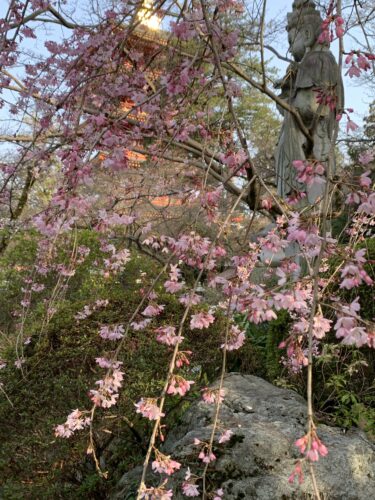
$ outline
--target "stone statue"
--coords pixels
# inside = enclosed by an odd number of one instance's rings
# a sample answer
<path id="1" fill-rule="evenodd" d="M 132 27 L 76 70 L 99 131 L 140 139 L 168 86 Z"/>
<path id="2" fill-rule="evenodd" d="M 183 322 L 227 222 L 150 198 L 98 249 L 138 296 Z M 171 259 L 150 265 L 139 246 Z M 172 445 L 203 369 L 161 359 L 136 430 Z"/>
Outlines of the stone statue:
<path id="1" fill-rule="evenodd" d="M 308 141 L 291 113 L 280 107 L 278 108 L 284 119 L 275 155 L 278 194 L 284 199 L 302 191 L 307 192 L 308 203 L 312 204 L 322 195 L 322 185 L 307 188 L 296 180 L 296 171 L 292 164 L 293 160 L 316 160 L 323 164 L 327 163 L 337 111 L 343 109 L 343 87 L 341 75 L 334 57 L 327 43 L 319 43 L 318 38 L 321 32 L 322 20 L 313 0 L 295 0 L 292 7 L 293 11 L 287 15 L 287 28 L 290 51 L 295 61 L 290 64 L 284 78 L 274 86 L 281 89 L 280 97 L 293 107 L 297 109 L 305 125 L 311 134 L 313 141 Z M 322 102 L 318 103 L 319 97 Z"/>

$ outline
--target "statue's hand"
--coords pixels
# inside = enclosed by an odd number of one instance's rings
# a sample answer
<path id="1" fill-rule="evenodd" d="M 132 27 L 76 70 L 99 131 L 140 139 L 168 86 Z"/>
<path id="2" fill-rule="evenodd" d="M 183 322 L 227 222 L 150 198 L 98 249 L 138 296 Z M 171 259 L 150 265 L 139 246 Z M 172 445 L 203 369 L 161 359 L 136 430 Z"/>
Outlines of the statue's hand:
<path id="1" fill-rule="evenodd" d="M 290 88 L 294 86 L 295 76 L 297 72 L 298 67 L 298 63 L 292 62 L 288 67 L 286 73 L 283 78 L 276 80 L 274 84 L 274 88 L 279 89 L 277 88 L 281 88 L 281 89 L 286 87 Z"/>

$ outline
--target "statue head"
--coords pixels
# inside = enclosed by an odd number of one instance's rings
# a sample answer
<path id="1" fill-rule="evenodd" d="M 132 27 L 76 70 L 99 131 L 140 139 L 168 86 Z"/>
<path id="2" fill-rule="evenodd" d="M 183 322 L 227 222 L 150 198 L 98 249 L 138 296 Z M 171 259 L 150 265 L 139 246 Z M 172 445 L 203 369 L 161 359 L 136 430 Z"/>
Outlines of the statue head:
<path id="1" fill-rule="evenodd" d="M 287 23 L 288 39 L 291 52 L 296 61 L 300 61 L 306 52 L 312 48 L 316 43 L 320 34 L 323 21 L 319 12 L 316 8 L 314 1 L 310 0 L 295 0 L 292 5 L 293 11 L 287 14 Z"/>

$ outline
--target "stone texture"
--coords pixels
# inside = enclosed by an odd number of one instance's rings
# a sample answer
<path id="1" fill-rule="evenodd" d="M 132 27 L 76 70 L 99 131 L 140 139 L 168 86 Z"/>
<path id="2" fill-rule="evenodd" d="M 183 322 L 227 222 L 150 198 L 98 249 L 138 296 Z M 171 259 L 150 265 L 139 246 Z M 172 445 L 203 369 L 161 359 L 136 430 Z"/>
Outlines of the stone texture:
<path id="1" fill-rule="evenodd" d="M 231 429 L 234 435 L 229 443 L 219 445 L 214 449 L 217 459 L 210 468 L 209 477 L 213 488 L 224 488 L 224 499 L 237 500 L 242 499 L 279 500 L 314 498 L 311 481 L 307 469 L 302 486 L 288 484 L 288 478 L 299 455 L 293 443 L 298 438 L 305 434 L 306 406 L 305 400 L 293 391 L 276 387 L 257 377 L 232 373 L 225 378 L 226 397 L 221 409 L 220 419 L 225 429 Z M 341 428 L 319 425 L 318 434 L 329 450 L 329 455 L 318 462 L 315 466 L 316 477 L 322 500 L 368 500 L 375 497 L 375 456 L 374 445 L 368 441 L 361 431 L 354 429 L 344 434 Z M 197 449 L 192 443 L 194 439 L 208 440 L 214 407 L 200 401 L 193 404 L 183 417 L 181 425 L 170 433 L 163 451 L 178 460 L 195 468 Z M 121 478 L 118 493 L 114 498 L 132 498 L 139 478 L 139 468 Z M 181 476 L 172 478 L 169 483 L 175 493 L 174 498 L 183 498 L 177 485 L 181 480 Z"/>

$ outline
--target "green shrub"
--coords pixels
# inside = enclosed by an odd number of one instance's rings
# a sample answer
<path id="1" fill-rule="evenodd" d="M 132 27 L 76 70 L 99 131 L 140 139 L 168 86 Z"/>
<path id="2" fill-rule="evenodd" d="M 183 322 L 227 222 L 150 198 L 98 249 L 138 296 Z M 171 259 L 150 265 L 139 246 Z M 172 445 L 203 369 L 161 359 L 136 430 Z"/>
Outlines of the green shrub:
<path id="1" fill-rule="evenodd" d="M 238 316 L 237 320 L 239 324 L 246 332 L 246 338 L 245 345 L 237 352 L 229 356 L 230 368 L 239 370 L 246 373 L 251 373 L 265 378 L 271 382 L 275 382 L 285 371 L 281 363 L 281 359 L 283 352 L 279 347 L 280 342 L 285 339 L 289 331 L 290 317 L 288 313 L 282 310 L 278 314 L 278 318 L 272 321 L 258 324 L 250 323 L 245 316 Z"/>
<path id="2" fill-rule="evenodd" d="M 90 409 L 89 389 L 95 387 L 95 381 L 102 377 L 103 371 L 95 364 L 95 357 L 107 355 L 113 344 L 100 338 L 98 331 L 100 324 L 127 323 L 142 297 L 141 288 L 147 288 L 161 269 L 160 264 L 135 252 L 120 276 L 108 279 L 98 274 L 90 274 L 82 267 L 71 281 L 63 299 L 58 303 L 58 311 L 40 333 L 44 315 L 43 309 L 35 305 L 25 329 L 25 336 L 31 336 L 31 342 L 24 347 L 25 362 L 22 372 L 13 367 L 16 358 L 12 342 L 0 342 L 0 354 L 9 364 L 0 374 L 4 389 L 11 403 L 5 398 L 0 398 L 0 497 L 5 499 L 18 498 L 103 498 L 121 474 L 142 461 L 152 424 L 135 413 L 134 404 L 142 396 L 157 397 L 164 383 L 171 352 L 168 348 L 156 342 L 153 328 L 138 332 L 130 331 L 119 356 L 123 363 L 124 385 L 117 405 L 107 410 L 97 409 L 94 430 L 95 443 L 104 469 L 109 471 L 109 478 L 106 482 L 97 475 L 90 455 L 86 454 L 88 444 L 87 431 L 80 431 L 68 440 L 54 437 L 53 427 L 65 421 L 68 414 L 75 408 Z M 220 367 L 221 353 L 219 348 L 225 328 L 225 319 L 220 314 L 209 330 L 191 332 L 187 324 L 183 334 L 186 338 L 182 349 L 194 351 L 186 376 L 198 382 L 187 398 L 168 398 L 166 425 L 173 425 L 180 417 L 186 405 L 199 394 L 199 380 L 210 381 L 216 376 Z M 166 305 L 156 324 L 179 324 L 184 308 L 175 297 L 164 292 L 162 281 L 156 288 L 160 302 Z M 77 321 L 74 316 L 87 305 L 98 299 L 109 299 L 108 306 L 98 310 L 84 320 Z M 80 241 L 94 249 L 90 258 L 95 259 L 97 240 L 87 233 L 80 235 Z"/>

